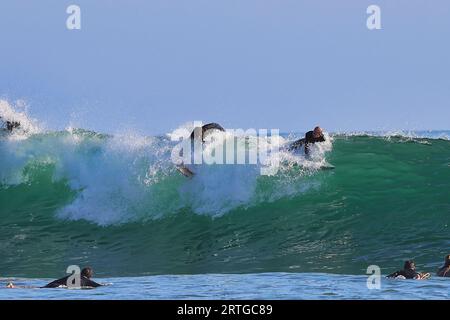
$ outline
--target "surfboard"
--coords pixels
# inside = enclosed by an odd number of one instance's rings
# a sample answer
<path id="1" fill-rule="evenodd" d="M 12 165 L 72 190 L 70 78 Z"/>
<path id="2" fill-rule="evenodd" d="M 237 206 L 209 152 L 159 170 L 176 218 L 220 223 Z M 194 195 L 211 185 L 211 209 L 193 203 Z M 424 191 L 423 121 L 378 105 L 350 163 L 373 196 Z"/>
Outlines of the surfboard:
<path id="1" fill-rule="evenodd" d="M 194 172 L 193 172 L 189 169 L 186 167 L 182 165 L 178 165 L 180 166 L 176 166 L 177 170 L 186 177 L 191 178 L 194 176 Z M 328 163 L 326 163 L 319 168 L 321 170 L 331 170 L 335 169 L 335 166 Z"/>
<path id="2" fill-rule="evenodd" d="M 331 170 L 335 169 L 335 166 L 327 162 L 326 162 L 319 167 L 314 168 L 316 169 L 323 170 Z M 292 166 L 294 167 L 305 168 L 309 168 L 302 165 L 301 164 L 293 163 Z M 281 164 L 285 165 L 289 165 L 289 163 L 288 162 L 284 162 Z"/>
<path id="3" fill-rule="evenodd" d="M 180 173 L 189 178 L 192 178 L 194 175 L 194 173 L 186 167 L 182 165 L 178 165 L 180 166 L 176 166 L 177 169 Z"/>
<path id="4" fill-rule="evenodd" d="M 431 274 L 429 273 L 421 273 L 420 276 L 420 280 L 425 280 L 430 278 L 431 276 Z"/>
<path id="5" fill-rule="evenodd" d="M 319 168 L 322 170 L 330 170 L 335 169 L 335 166 L 331 164 L 327 163 L 326 163 Z"/>

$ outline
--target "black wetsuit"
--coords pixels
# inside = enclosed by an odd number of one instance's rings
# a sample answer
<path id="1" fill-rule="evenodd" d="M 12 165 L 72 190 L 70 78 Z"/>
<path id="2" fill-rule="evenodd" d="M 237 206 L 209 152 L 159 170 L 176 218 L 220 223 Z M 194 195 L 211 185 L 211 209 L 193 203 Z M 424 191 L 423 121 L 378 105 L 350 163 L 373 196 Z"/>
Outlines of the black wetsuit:
<path id="1" fill-rule="evenodd" d="M 204 136 L 206 131 L 215 129 L 224 132 L 225 130 L 223 127 L 216 123 L 208 123 L 210 124 L 206 124 L 201 127 L 202 131 L 201 136 L 202 136 L 202 140 L 204 143 Z M 196 131 L 200 129 L 199 126 L 192 131 L 190 138 L 193 139 L 194 139 Z"/>
<path id="2" fill-rule="evenodd" d="M 291 151 L 291 150 L 295 150 L 299 148 L 303 145 L 305 145 L 305 154 L 309 154 L 309 144 L 313 144 L 317 142 L 324 142 L 325 140 L 324 136 L 322 134 L 320 137 L 316 138 L 315 139 L 313 131 L 310 131 L 305 134 L 305 138 L 301 139 L 298 140 L 292 143 L 288 150 Z"/>
<path id="3" fill-rule="evenodd" d="M 406 278 L 407 279 L 414 279 L 421 275 L 419 273 L 412 269 L 405 269 L 403 270 L 397 271 L 387 276 L 389 278 L 395 278 L 398 276 L 402 276 Z"/>
<path id="4" fill-rule="evenodd" d="M 439 269 L 437 273 L 437 276 L 442 277 L 450 277 L 450 265 L 445 265 Z"/>
<path id="5" fill-rule="evenodd" d="M 70 275 L 63 278 L 54 281 L 50 283 L 43 287 L 41 288 L 57 288 L 61 286 L 67 286 L 67 281 L 70 276 Z M 80 276 L 80 283 L 81 287 L 97 287 L 102 286 L 102 285 L 95 282 L 84 276 Z"/>

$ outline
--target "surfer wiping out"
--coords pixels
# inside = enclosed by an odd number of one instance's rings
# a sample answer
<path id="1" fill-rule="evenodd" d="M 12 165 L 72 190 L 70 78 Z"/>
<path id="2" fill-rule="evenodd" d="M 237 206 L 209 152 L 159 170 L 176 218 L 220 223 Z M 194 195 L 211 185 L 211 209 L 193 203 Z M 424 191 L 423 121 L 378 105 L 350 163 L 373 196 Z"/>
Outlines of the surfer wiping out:
<path id="1" fill-rule="evenodd" d="M 308 155 L 310 150 L 309 149 L 309 145 L 318 142 L 324 142 L 325 138 L 323 134 L 323 130 L 318 126 L 316 127 L 315 127 L 313 131 L 308 131 L 305 135 L 305 137 L 294 142 L 289 146 L 288 150 L 290 151 L 297 150 L 303 146 L 304 145 L 305 154 Z"/>
<path id="2" fill-rule="evenodd" d="M 409 260 L 404 262 L 404 269 L 402 270 L 397 271 L 387 276 L 387 278 L 406 279 L 410 279 L 421 280 L 426 279 L 430 277 L 430 273 L 420 273 L 416 271 L 416 268 L 415 263 L 413 260 Z"/>
<path id="3" fill-rule="evenodd" d="M 93 269 L 90 267 L 86 267 L 82 269 L 80 277 L 80 286 L 83 287 L 88 287 L 95 288 L 103 285 L 97 283 L 91 279 L 93 275 Z M 50 283 L 43 287 L 41 288 L 57 288 L 61 286 L 69 286 L 67 282 L 72 275 L 70 275 L 54 281 Z"/>

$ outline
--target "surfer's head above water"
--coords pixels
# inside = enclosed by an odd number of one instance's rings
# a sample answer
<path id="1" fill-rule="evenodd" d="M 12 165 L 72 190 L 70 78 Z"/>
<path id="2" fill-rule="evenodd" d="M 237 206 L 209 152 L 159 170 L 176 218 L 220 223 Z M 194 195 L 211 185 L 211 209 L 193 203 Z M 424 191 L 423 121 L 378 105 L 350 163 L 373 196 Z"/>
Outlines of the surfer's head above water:
<path id="1" fill-rule="evenodd" d="M 405 261 L 404 265 L 404 269 L 407 270 L 414 270 L 416 269 L 415 262 L 412 260 L 408 260 L 406 261 Z"/>
<path id="2" fill-rule="evenodd" d="M 313 137 L 317 139 L 318 138 L 324 137 L 323 136 L 323 130 L 318 126 L 316 126 L 313 131 Z"/>
<path id="3" fill-rule="evenodd" d="M 82 269 L 81 274 L 83 276 L 89 279 L 93 277 L 93 269 L 90 267 L 86 267 Z"/>

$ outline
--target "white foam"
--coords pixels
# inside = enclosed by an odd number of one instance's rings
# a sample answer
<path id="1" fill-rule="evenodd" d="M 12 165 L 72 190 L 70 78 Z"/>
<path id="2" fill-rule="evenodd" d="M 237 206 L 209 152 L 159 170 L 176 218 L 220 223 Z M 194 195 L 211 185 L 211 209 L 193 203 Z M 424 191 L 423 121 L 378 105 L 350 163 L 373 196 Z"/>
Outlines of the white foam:
<path id="1" fill-rule="evenodd" d="M 57 212 L 58 218 L 76 220 L 82 219 L 103 225 L 146 220 L 173 214 L 184 208 L 195 213 L 215 217 L 223 215 L 237 208 L 247 208 L 304 192 L 318 183 L 303 182 L 303 175 L 307 175 L 319 168 L 326 152 L 331 151 L 332 139 L 311 146 L 311 158 L 307 159 L 301 154 L 293 154 L 283 149 L 279 151 L 274 147 L 278 144 L 285 146 L 290 142 L 280 137 L 272 137 L 259 142 L 269 147 L 269 156 L 278 161 L 270 161 L 271 165 L 282 164 L 281 170 L 271 177 L 261 177 L 261 164 L 251 165 L 199 165 L 194 168 L 196 175 L 191 179 L 186 179 L 176 171 L 170 159 L 171 151 L 176 143 L 164 137 L 146 137 L 130 131 L 108 136 L 104 136 L 91 132 L 69 128 L 63 132 L 52 132 L 28 137 L 22 140 L 11 140 L 7 139 L 0 141 L 0 151 L 2 155 L 0 170 L 1 183 L 7 185 L 30 183 L 24 169 L 32 163 L 36 168 L 43 165 L 54 165 L 53 180 L 58 181 L 65 181 L 76 194 L 74 200 L 63 207 Z M 256 137 L 237 137 L 237 143 L 246 144 L 251 148 L 257 148 Z M 205 146 L 206 152 L 210 152 L 225 141 L 217 139 Z M 216 137 L 221 136 L 227 141 L 236 137 L 227 133 L 216 132 Z M 270 187 L 260 188 L 260 179 L 270 179 Z M 290 171 L 294 163 L 303 168 L 293 176 Z"/>
<path id="2" fill-rule="evenodd" d="M 341 136 L 345 137 L 360 136 L 379 137 L 387 139 L 385 140 L 390 140 L 395 137 L 399 137 L 411 140 L 420 139 L 433 139 L 450 140 L 450 131 L 446 130 L 391 130 L 387 131 L 359 131 L 341 132 L 337 132 L 333 133 L 333 136 Z"/>

